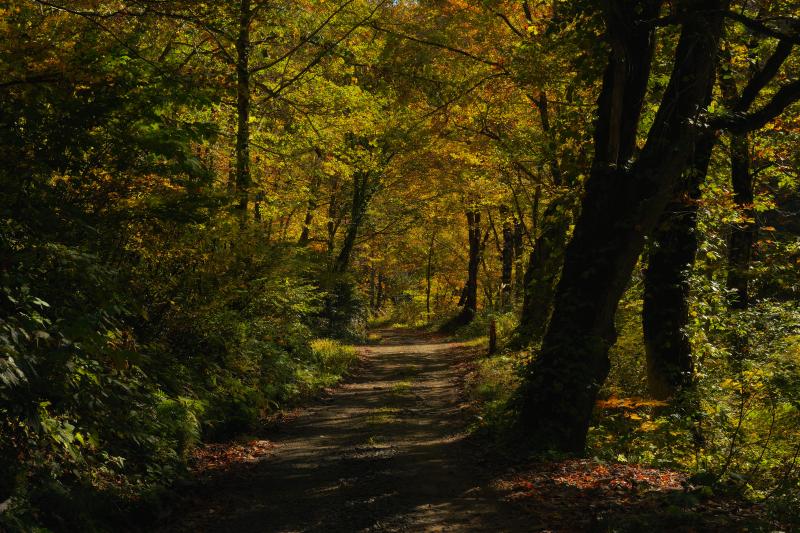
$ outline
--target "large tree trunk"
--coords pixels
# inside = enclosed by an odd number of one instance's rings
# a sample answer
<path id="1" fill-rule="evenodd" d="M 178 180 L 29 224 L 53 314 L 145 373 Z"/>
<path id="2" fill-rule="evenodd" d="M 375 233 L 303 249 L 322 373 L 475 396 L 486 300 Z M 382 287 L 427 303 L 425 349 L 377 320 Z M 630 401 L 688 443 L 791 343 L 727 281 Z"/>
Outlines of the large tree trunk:
<path id="1" fill-rule="evenodd" d="M 239 197 L 239 208 L 242 212 L 242 220 L 246 219 L 251 181 L 250 160 L 250 133 L 249 129 L 251 101 L 249 64 L 250 44 L 250 26 L 252 14 L 250 0 L 241 0 L 240 5 L 238 34 L 235 45 L 236 53 L 237 95 L 237 123 L 236 146 L 236 186 Z"/>
<path id="2" fill-rule="evenodd" d="M 683 7 L 683 23 L 672 75 L 639 158 L 628 167 L 636 142 L 636 134 L 652 58 L 654 30 L 643 22 L 657 15 L 661 2 L 615 4 L 607 15 L 612 51 L 599 102 L 599 114 L 595 134 L 595 161 L 588 179 L 582 209 L 566 252 L 551 319 L 539 354 L 526 369 L 521 395 L 520 422 L 535 436 L 534 447 L 578 452 L 583 450 L 597 395 L 609 372 L 608 351 L 616 339 L 614 316 L 619 302 L 649 235 L 672 198 L 690 157 L 701 127 L 698 119 L 711 90 L 723 12 L 728 4 L 722 0 L 697 0 Z"/>
<path id="3" fill-rule="evenodd" d="M 731 291 L 730 306 L 734 309 L 746 309 L 749 305 L 749 270 L 754 245 L 758 231 L 753 207 L 754 195 L 754 186 L 753 177 L 750 167 L 750 150 L 748 134 L 731 134 L 730 146 L 731 166 L 731 179 L 735 202 L 744 220 L 740 223 L 733 226 L 728 244 L 727 288 Z"/>
<path id="4" fill-rule="evenodd" d="M 695 150 L 694 159 L 687 173 L 687 189 L 668 205 L 653 234 L 647 269 L 645 273 L 642 317 L 647 366 L 648 385 L 651 396 L 662 401 L 673 397 L 692 384 L 694 369 L 690 340 L 686 331 L 689 319 L 689 304 L 690 276 L 698 245 L 696 230 L 698 201 L 700 197 L 700 186 L 705 179 L 715 140 L 713 136 L 707 135 L 700 140 Z"/>

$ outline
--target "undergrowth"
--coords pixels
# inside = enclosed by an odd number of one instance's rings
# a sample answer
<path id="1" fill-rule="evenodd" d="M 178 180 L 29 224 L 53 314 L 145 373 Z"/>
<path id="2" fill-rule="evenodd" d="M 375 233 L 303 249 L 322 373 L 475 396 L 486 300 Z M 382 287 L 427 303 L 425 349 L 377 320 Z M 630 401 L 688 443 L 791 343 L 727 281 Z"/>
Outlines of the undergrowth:
<path id="1" fill-rule="evenodd" d="M 714 294 L 705 294 L 693 304 L 692 338 L 697 361 L 697 382 L 694 391 L 679 402 L 661 402 L 648 399 L 640 318 L 641 303 L 634 286 L 621 306 L 617 319 L 619 338 L 611 353 L 612 371 L 598 401 L 588 439 L 586 455 L 603 462 L 626 463 L 684 471 L 697 492 L 704 497 L 729 497 L 764 503 L 778 521 L 798 525 L 800 516 L 800 338 L 797 334 L 800 318 L 795 307 L 779 302 L 760 302 L 747 311 L 719 318 L 723 314 L 710 308 L 720 302 Z M 500 446 L 511 444 L 515 393 L 521 381 L 519 370 L 531 359 L 530 351 L 507 351 L 492 357 L 479 358 L 467 380 L 467 394 L 479 410 L 473 429 L 488 434 Z M 732 331 L 749 340 L 747 352 L 732 360 Z"/>

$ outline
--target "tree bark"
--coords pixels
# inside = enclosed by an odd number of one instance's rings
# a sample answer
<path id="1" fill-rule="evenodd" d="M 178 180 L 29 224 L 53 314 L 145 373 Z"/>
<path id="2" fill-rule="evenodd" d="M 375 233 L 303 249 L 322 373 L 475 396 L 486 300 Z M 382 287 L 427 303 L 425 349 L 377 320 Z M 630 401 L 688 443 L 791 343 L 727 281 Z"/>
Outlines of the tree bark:
<path id="1" fill-rule="evenodd" d="M 336 236 L 341 218 L 339 212 L 339 208 L 337 196 L 337 191 L 339 183 L 338 175 L 334 174 L 331 178 L 329 186 L 330 189 L 328 207 L 328 219 L 326 224 L 327 236 L 326 249 L 330 268 L 334 269 L 334 256 L 336 240 Z"/>
<path id="2" fill-rule="evenodd" d="M 314 217 L 314 213 L 318 207 L 317 203 L 317 199 L 322 182 L 321 173 L 318 168 L 323 156 L 321 150 L 315 147 L 315 162 L 313 169 L 314 178 L 307 204 L 302 230 L 298 242 L 299 245 L 304 246 L 309 242 L 311 225 Z"/>
<path id="3" fill-rule="evenodd" d="M 435 235 L 433 232 L 431 235 L 428 253 L 426 272 L 426 306 L 427 320 L 430 321 L 431 317 L 431 296 L 432 274 L 432 263 L 434 251 Z"/>
<path id="4" fill-rule="evenodd" d="M 733 226 L 728 244 L 727 289 L 731 291 L 729 304 L 732 309 L 746 309 L 750 304 L 749 287 L 749 270 L 758 229 L 755 219 L 755 213 L 753 208 L 754 196 L 754 183 L 750 165 L 751 161 L 748 134 L 732 134 L 730 139 L 731 181 L 736 205 L 744 221 Z"/>
<path id="5" fill-rule="evenodd" d="M 242 212 L 242 219 L 245 220 L 249 199 L 249 190 L 251 183 L 250 156 L 250 133 L 249 129 L 251 101 L 249 61 L 250 49 L 250 26 L 252 15 L 250 0 L 240 0 L 239 22 L 237 39 L 235 44 L 236 56 L 237 91 L 237 123 L 236 146 L 236 186 L 239 197 L 239 208 Z"/>
<path id="6" fill-rule="evenodd" d="M 371 172 L 356 172 L 353 178 L 353 190 L 350 220 L 345 233 L 341 249 L 334 264 L 334 272 L 341 274 L 345 273 L 349 268 L 358 234 L 366 217 L 367 211 L 372 195 Z"/>
<path id="7" fill-rule="evenodd" d="M 706 178 L 709 163 L 715 140 L 714 136 L 706 135 L 698 142 L 693 161 L 687 173 L 687 187 L 665 210 L 653 235 L 645 274 L 642 317 L 647 366 L 648 385 L 651 396 L 662 401 L 671 398 L 692 385 L 694 369 L 690 340 L 686 331 L 689 319 L 689 306 L 690 276 L 697 252 L 698 242 L 696 231 L 698 202 L 700 198 L 700 186 Z"/>
<path id="8" fill-rule="evenodd" d="M 693 366 L 690 343 L 685 331 L 689 321 L 689 274 L 697 251 L 696 221 L 699 187 L 705 179 L 710 158 L 716 139 L 709 133 L 698 142 L 692 167 L 687 174 L 686 202 L 675 202 L 668 207 L 661 220 L 654 236 L 645 278 L 643 321 L 648 368 L 648 378 L 651 395 L 659 399 L 673 397 L 692 384 Z M 753 184 L 749 168 L 750 160 L 747 133 L 731 134 L 730 150 L 734 196 L 746 218 L 745 225 L 734 228 L 729 247 L 729 266 L 737 264 L 732 278 L 729 269 L 728 283 L 734 294 L 734 304 L 747 305 L 747 270 L 755 236 L 751 209 Z M 740 94 L 730 73 L 734 66 L 729 52 L 723 48 L 720 54 L 726 68 L 719 78 L 719 85 L 727 106 L 735 113 L 741 114 L 747 112 L 761 90 L 778 72 L 781 65 L 789 56 L 793 45 L 787 40 L 782 40 L 760 68 L 751 67 L 751 78 Z M 744 276 L 736 279 L 744 271 Z"/>
<path id="9" fill-rule="evenodd" d="M 459 299 L 457 303 L 457 307 L 461 307 L 462 306 L 466 303 L 467 293 L 467 285 L 465 284 L 459 294 Z"/>
<path id="10" fill-rule="evenodd" d="M 570 209 L 564 197 L 552 201 L 546 208 L 542 218 L 542 233 L 536 240 L 529 257 L 528 266 L 525 272 L 523 281 L 524 289 L 520 322 L 515 334 L 512 345 L 522 347 L 542 338 L 551 312 L 555 289 L 563 261 L 563 256 L 566 245 L 568 228 L 571 220 Z"/>
<path id="11" fill-rule="evenodd" d="M 375 310 L 379 311 L 382 309 L 384 301 L 384 275 L 382 271 L 379 271 L 378 274 L 377 286 L 376 303 Z"/>
<path id="12" fill-rule="evenodd" d="M 467 323 L 473 319 L 477 309 L 478 268 L 479 269 L 481 250 L 481 231 L 480 222 L 481 216 L 478 211 L 468 211 L 466 216 L 468 222 L 469 244 L 468 278 L 467 278 L 465 303 L 462 311 Z"/>
<path id="13" fill-rule="evenodd" d="M 375 269 L 374 265 L 370 265 L 369 288 L 369 308 L 374 311 L 376 307 L 375 300 L 375 291 L 376 287 L 375 282 Z"/>
<path id="14" fill-rule="evenodd" d="M 523 298 L 524 292 L 524 278 L 523 255 L 523 226 L 520 220 L 515 217 L 514 220 L 514 273 L 513 292 L 514 302 L 517 303 Z"/>
<path id="15" fill-rule="evenodd" d="M 587 184 L 582 209 L 566 252 L 552 315 L 539 355 L 528 365 L 520 395 L 520 422 L 536 440 L 530 442 L 537 448 L 576 452 L 583 451 L 597 395 L 609 372 L 608 351 L 616 339 L 613 316 L 645 243 L 674 194 L 702 127 L 698 118 L 711 92 L 723 14 L 728 4 L 723 0 L 697 0 L 683 5 L 682 28 L 670 80 L 639 158 L 629 164 L 635 148 L 639 119 L 652 61 L 654 29 L 643 22 L 658 14 L 660 1 L 614 4 L 607 14 L 612 51 L 599 102 L 599 113 L 595 131 L 595 160 Z"/>
<path id="16" fill-rule="evenodd" d="M 506 310 L 511 305 L 512 293 L 512 277 L 514 260 L 515 242 L 513 224 L 509 212 L 507 208 L 501 208 L 501 216 L 503 216 L 502 227 L 503 242 L 502 247 L 501 294 L 500 303 L 501 309 Z"/>
<path id="17" fill-rule="evenodd" d="M 459 314 L 442 326 L 442 331 L 453 331 L 459 327 L 469 324 L 473 320 L 477 310 L 478 271 L 480 264 L 482 243 L 480 221 L 480 212 L 472 210 L 466 211 L 466 216 L 468 227 L 468 235 L 469 251 L 467 279 L 463 295 L 463 306 Z"/>
<path id="18" fill-rule="evenodd" d="M 298 240 L 298 245 L 303 246 L 307 245 L 309 241 L 310 237 L 310 227 L 313 220 L 313 215 L 316 208 L 316 202 L 313 200 L 309 200 L 307 206 L 306 213 L 304 219 L 303 225 L 300 236 Z"/>

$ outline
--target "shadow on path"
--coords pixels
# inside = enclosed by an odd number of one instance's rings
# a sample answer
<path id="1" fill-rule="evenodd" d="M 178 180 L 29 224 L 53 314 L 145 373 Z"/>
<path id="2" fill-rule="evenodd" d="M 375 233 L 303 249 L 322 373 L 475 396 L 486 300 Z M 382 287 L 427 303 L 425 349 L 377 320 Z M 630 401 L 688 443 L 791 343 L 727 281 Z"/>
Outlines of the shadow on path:
<path id="1" fill-rule="evenodd" d="M 174 526 L 166 531 L 270 532 L 311 531 L 527 531 L 520 519 L 489 486 L 489 474 L 483 463 L 483 453 L 478 444 L 466 438 L 467 415 L 463 410 L 458 382 L 460 375 L 459 364 L 468 359 L 460 345 L 429 336 L 385 332 L 382 344 L 361 349 L 364 356 L 358 375 L 320 404 L 306 409 L 295 419 L 270 432 L 268 436 L 275 445 L 272 454 L 258 462 L 222 472 L 200 486 L 194 500 L 203 504 L 176 516 Z"/>

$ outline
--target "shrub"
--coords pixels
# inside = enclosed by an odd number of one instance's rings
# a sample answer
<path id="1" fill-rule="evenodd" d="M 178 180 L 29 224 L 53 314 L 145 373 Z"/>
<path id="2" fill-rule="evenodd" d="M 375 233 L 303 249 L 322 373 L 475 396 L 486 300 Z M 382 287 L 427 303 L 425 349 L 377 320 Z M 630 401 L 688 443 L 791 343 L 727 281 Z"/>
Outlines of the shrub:
<path id="1" fill-rule="evenodd" d="M 508 339 L 516 327 L 518 322 L 518 317 L 516 313 L 512 311 L 504 312 L 482 311 L 477 313 L 472 321 L 468 324 L 457 329 L 454 333 L 454 337 L 458 339 L 472 339 L 488 335 L 490 323 L 494 319 L 497 330 L 498 343 Z"/>
<path id="2" fill-rule="evenodd" d="M 310 346 L 314 357 L 315 362 L 321 370 L 325 373 L 337 376 L 341 376 L 350 368 L 357 358 L 357 352 L 354 347 L 341 344 L 341 342 L 333 339 L 316 339 L 311 342 Z"/>

